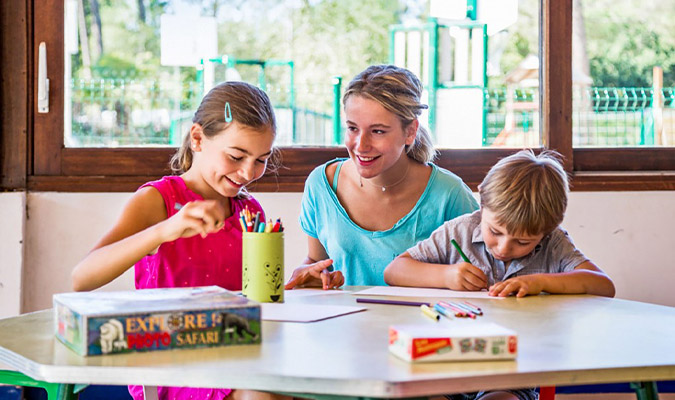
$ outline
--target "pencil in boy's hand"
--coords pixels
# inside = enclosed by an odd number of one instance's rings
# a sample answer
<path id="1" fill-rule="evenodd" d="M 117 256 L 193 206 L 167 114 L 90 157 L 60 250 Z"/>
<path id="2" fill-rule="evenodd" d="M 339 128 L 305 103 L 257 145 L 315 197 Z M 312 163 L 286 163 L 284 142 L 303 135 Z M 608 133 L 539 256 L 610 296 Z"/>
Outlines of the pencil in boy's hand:
<path id="1" fill-rule="evenodd" d="M 471 263 L 467 256 L 466 256 L 462 250 L 459 246 L 457 242 L 453 239 L 451 239 L 451 243 L 455 248 L 458 252 L 463 260 L 468 263 Z"/>

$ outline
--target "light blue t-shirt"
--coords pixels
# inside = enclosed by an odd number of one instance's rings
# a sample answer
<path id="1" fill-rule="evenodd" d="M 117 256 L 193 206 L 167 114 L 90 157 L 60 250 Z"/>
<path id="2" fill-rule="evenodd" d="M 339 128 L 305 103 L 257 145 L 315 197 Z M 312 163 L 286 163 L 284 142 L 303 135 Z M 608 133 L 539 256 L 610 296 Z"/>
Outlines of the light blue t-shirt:
<path id="1" fill-rule="evenodd" d="M 383 274 L 385 267 L 397 256 L 420 241 L 429 237 L 432 232 L 446 221 L 478 209 L 478 204 L 467 185 L 458 176 L 431 163 L 432 170 L 426 188 L 412 210 L 387 231 L 369 231 L 362 228 L 352 221 L 331 187 L 326 176 L 326 166 L 334 162 L 340 162 L 346 159 L 337 159 L 315 168 L 306 180 L 299 223 L 306 234 L 319 240 L 334 263 L 334 268 L 344 273 L 346 285 L 385 285 Z"/>

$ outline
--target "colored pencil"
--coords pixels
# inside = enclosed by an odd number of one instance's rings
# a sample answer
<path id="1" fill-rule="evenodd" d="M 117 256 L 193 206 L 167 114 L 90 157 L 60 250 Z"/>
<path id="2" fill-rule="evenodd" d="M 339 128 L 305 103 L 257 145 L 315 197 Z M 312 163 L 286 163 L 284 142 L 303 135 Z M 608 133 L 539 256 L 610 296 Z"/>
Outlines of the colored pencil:
<path id="1" fill-rule="evenodd" d="M 470 263 L 470 261 L 468 258 L 459 246 L 457 242 L 453 239 L 451 239 L 451 243 L 455 248 L 458 252 L 463 260 L 468 263 Z"/>
<path id="2" fill-rule="evenodd" d="M 361 298 L 357 298 L 356 301 L 358 303 L 363 303 L 382 304 L 391 305 L 414 306 L 418 306 L 425 305 L 429 306 L 430 304 L 426 302 L 405 301 L 399 300 L 391 300 L 379 299 Z"/>
<path id="3" fill-rule="evenodd" d="M 420 308 L 423 314 L 436 321 L 440 320 L 440 314 L 436 311 L 432 309 L 427 305 L 423 303 L 420 307 Z"/>

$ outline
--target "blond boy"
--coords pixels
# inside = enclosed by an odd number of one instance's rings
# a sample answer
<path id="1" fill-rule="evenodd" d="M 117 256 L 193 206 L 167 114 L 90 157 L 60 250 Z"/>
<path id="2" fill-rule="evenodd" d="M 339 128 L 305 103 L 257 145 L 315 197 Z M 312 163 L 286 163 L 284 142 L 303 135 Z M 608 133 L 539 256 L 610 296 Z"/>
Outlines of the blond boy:
<path id="1" fill-rule="evenodd" d="M 541 293 L 592 294 L 613 297 L 616 291 L 610 278 L 580 252 L 574 245 L 570 237 L 559 225 L 563 219 L 567 203 L 568 182 L 566 173 L 557 159 L 558 153 L 546 150 L 537 156 L 530 150 L 523 150 L 499 161 L 488 173 L 479 187 L 481 210 L 446 222 L 432 233 L 431 237 L 419 243 L 395 259 L 384 271 L 385 282 L 391 285 L 423 287 L 441 287 L 456 290 L 479 290 L 488 288 L 492 296 L 507 296 L 513 294 L 519 297 Z M 471 262 L 464 262 L 458 252 L 451 244 L 451 239 L 455 239 Z"/>

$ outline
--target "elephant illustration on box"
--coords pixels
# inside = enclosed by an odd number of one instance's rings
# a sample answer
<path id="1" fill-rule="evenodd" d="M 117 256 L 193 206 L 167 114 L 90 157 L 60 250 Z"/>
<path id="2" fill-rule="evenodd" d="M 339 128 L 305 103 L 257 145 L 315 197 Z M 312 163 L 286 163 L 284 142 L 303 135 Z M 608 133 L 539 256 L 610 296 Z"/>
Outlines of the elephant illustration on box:
<path id="1" fill-rule="evenodd" d="M 235 340 L 239 342 L 246 340 L 245 334 L 250 335 L 253 341 L 258 339 L 259 335 L 251 330 L 250 328 L 248 319 L 240 315 L 233 313 L 221 313 L 221 328 L 224 341 L 227 337 L 231 343 Z"/>
<path id="2" fill-rule="evenodd" d="M 115 351 L 119 351 L 127 348 L 127 342 L 124 335 L 124 329 L 122 323 L 115 319 L 111 319 L 100 326 L 100 341 L 102 354 L 106 354 Z"/>

